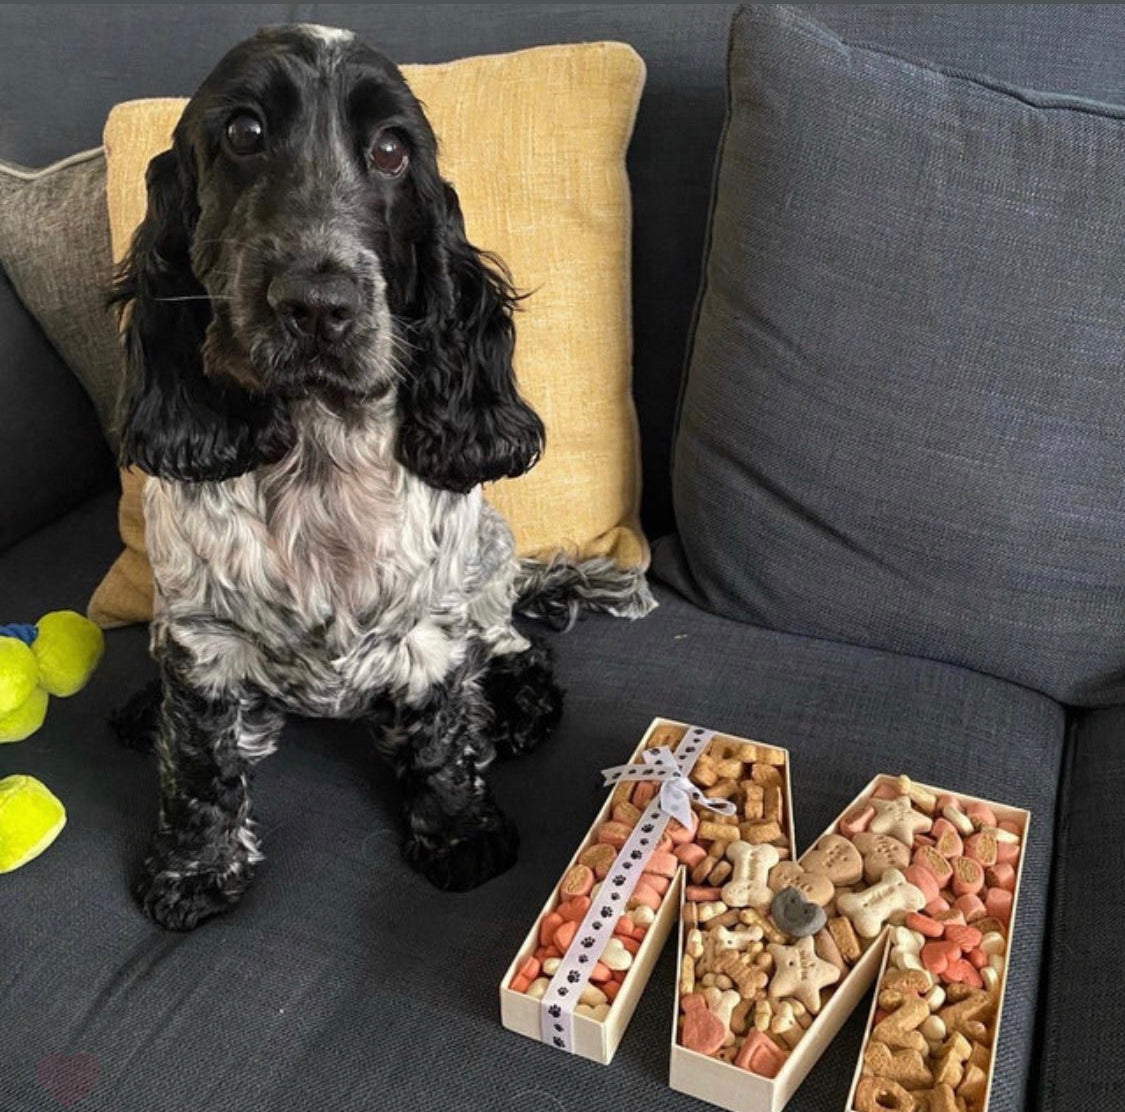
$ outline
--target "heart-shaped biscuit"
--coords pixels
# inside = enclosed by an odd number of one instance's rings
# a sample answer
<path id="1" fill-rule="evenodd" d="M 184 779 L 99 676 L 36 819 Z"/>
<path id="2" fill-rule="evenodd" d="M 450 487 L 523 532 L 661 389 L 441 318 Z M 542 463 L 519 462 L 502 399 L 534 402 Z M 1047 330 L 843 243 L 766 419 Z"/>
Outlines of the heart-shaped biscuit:
<path id="1" fill-rule="evenodd" d="M 864 865 L 861 853 L 849 839 L 838 834 L 828 834 L 821 838 L 813 849 L 803 856 L 800 863 L 806 872 L 825 875 L 835 887 L 848 886 L 858 883 L 864 877 Z"/>
<path id="2" fill-rule="evenodd" d="M 864 879 L 868 885 L 877 883 L 888 869 L 893 868 L 903 870 L 910 864 L 910 848 L 892 835 L 863 832 L 854 838 L 855 848 L 862 854 L 864 867 Z"/>
<path id="3" fill-rule="evenodd" d="M 823 874 L 807 872 L 800 863 L 790 861 L 783 861 L 776 865 L 769 873 L 769 887 L 776 893 L 788 887 L 797 888 L 807 900 L 822 907 L 828 904 L 835 896 L 835 887 L 829 878 Z"/>
<path id="4" fill-rule="evenodd" d="M 806 899 L 803 893 L 795 887 L 784 887 L 775 897 L 771 906 L 771 915 L 779 928 L 794 937 L 801 938 L 815 934 L 826 925 L 827 918 L 823 907 Z"/>

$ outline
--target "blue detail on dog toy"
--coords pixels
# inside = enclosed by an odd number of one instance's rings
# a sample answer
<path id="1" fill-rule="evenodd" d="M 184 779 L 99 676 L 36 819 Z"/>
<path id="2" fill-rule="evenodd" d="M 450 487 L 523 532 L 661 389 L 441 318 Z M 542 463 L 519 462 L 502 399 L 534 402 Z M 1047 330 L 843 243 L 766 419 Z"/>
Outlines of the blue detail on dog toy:
<path id="1" fill-rule="evenodd" d="M 38 629 L 34 624 L 22 623 L 14 623 L 0 626 L 0 636 L 12 637 L 21 641 L 30 646 L 38 637 Z"/>

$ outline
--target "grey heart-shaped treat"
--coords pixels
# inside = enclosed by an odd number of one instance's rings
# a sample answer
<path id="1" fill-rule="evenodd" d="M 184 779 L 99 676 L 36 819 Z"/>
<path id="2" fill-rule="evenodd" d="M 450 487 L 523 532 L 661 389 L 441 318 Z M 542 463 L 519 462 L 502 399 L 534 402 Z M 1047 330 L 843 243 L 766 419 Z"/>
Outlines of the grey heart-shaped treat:
<path id="1" fill-rule="evenodd" d="M 793 887 L 786 887 L 776 894 L 771 905 L 771 915 L 779 929 L 797 938 L 813 935 L 826 926 L 827 919 L 826 913 L 823 908 L 807 899 L 802 892 Z"/>

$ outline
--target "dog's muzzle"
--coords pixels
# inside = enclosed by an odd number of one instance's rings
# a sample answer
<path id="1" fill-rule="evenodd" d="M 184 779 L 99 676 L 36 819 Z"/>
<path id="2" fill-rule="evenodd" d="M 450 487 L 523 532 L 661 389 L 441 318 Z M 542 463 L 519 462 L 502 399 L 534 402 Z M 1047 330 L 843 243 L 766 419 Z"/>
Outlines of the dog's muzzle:
<path id="1" fill-rule="evenodd" d="M 353 327 L 361 306 L 360 290 L 356 280 L 347 275 L 338 273 L 315 273 L 293 270 L 272 278 L 267 291 L 267 301 L 288 334 L 305 343 L 312 342 L 322 349 L 328 349 L 344 340 Z"/>

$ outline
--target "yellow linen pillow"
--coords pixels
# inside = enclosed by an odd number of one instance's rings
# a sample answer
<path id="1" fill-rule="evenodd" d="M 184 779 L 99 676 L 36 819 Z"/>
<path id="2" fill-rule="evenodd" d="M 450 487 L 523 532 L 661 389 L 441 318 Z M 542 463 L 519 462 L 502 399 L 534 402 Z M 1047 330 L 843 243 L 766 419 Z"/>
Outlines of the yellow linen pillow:
<path id="1" fill-rule="evenodd" d="M 469 241 L 504 258 L 519 290 L 528 294 L 516 319 L 515 367 L 521 390 L 546 425 L 546 452 L 530 474 L 486 486 L 486 496 L 511 524 L 520 555 L 546 559 L 560 552 L 580 560 L 605 555 L 624 567 L 648 567 L 648 546 L 639 526 L 639 437 L 631 390 L 631 209 L 625 157 L 645 76 L 644 62 L 629 45 L 610 42 L 542 47 L 439 64 L 401 67 L 405 78 L 423 104 L 440 143 L 439 167 L 459 193 Z M 166 149 L 187 100 L 166 98 L 126 102 L 112 109 L 104 131 L 111 238 L 115 260 L 122 258 L 146 210 L 145 171 L 151 158 Z M 151 618 L 152 582 L 144 543 L 143 472 L 123 471 L 120 525 L 125 548 L 90 601 L 89 615 L 105 627 Z"/>

